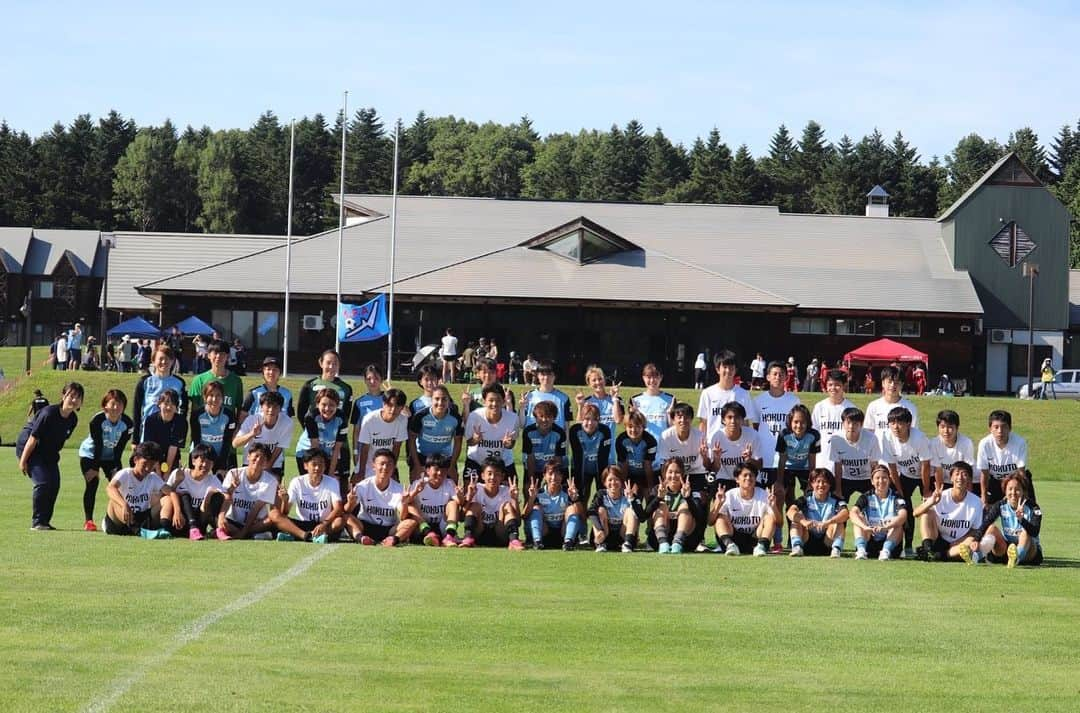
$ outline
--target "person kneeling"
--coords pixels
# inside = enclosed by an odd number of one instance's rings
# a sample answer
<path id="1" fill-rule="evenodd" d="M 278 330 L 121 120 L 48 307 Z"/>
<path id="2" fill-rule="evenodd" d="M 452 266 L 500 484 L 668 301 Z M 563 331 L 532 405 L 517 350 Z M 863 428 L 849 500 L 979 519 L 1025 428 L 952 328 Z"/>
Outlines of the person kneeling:
<path id="1" fill-rule="evenodd" d="M 170 522 L 173 536 L 182 536 L 186 528 L 188 538 L 195 541 L 204 540 L 207 530 L 215 527 L 224 502 L 224 495 L 221 482 L 213 473 L 214 453 L 207 444 L 197 444 L 191 452 L 192 468 L 177 468 L 170 474 L 167 485 L 174 493 L 162 501 L 162 519 Z"/>
<path id="2" fill-rule="evenodd" d="M 301 540 L 324 544 L 337 537 L 344 524 L 344 513 L 341 500 L 339 482 L 335 477 L 325 475 L 330 460 L 322 450 L 312 449 L 305 454 L 303 461 L 306 473 L 296 477 L 290 482 L 287 490 L 280 485 L 278 491 L 278 504 L 271 509 L 270 519 L 277 531 L 277 541 Z M 288 516 L 293 505 L 296 509 L 297 518 Z"/>
<path id="3" fill-rule="evenodd" d="M 528 529 L 534 549 L 540 550 L 546 547 L 558 548 L 560 544 L 565 551 L 572 551 L 576 548 L 577 538 L 584 521 L 584 511 L 579 500 L 579 494 L 574 480 L 569 480 L 569 490 L 563 490 L 567 479 L 567 471 L 560 458 L 551 458 L 545 463 L 543 477 L 543 490 L 536 478 L 530 479 L 527 501 L 523 510 L 527 513 Z"/>
<path id="4" fill-rule="evenodd" d="M 597 492 L 588 511 L 589 520 L 593 528 L 593 536 L 597 552 L 604 552 L 621 542 L 621 552 L 633 552 L 637 544 L 637 535 L 639 524 L 644 515 L 644 510 L 638 497 L 639 485 L 631 480 L 624 484 L 622 469 L 617 466 L 609 466 L 604 470 L 603 479 L 604 489 Z"/>
<path id="5" fill-rule="evenodd" d="M 745 462 L 735 467 L 736 487 L 725 493 L 723 488 L 718 489 L 709 513 L 710 524 L 714 524 L 718 542 L 725 555 L 732 556 L 751 553 L 755 556 L 766 556 L 775 526 L 779 518 L 773 493 L 756 486 L 757 470 L 752 464 Z"/>
<path id="6" fill-rule="evenodd" d="M 159 476 L 158 468 L 163 456 L 159 445 L 151 441 L 144 441 L 135 448 L 132 467 L 122 469 L 115 474 L 107 486 L 108 504 L 103 524 L 104 533 L 112 535 L 139 536 L 149 539 L 166 539 L 172 536 L 169 531 L 170 522 L 161 516 L 161 500 L 163 495 L 168 495 L 172 492 Z"/>
<path id="7" fill-rule="evenodd" d="M 840 558 L 842 554 L 846 524 L 849 517 L 846 501 L 834 495 L 835 478 L 827 468 L 815 468 L 810 472 L 809 481 L 811 492 L 800 497 L 788 509 L 787 516 L 791 523 L 791 556 L 823 556 L 827 554 L 832 558 Z"/>
<path id="8" fill-rule="evenodd" d="M 268 468 L 271 462 L 271 447 L 264 443 L 256 443 L 249 449 L 247 463 L 244 467 L 230 469 L 225 475 L 222 486 L 225 493 L 225 503 L 227 510 L 219 515 L 215 534 L 218 540 L 245 539 L 271 539 L 272 522 L 269 516 L 270 509 L 277 501 L 278 480 Z"/>
<path id="9" fill-rule="evenodd" d="M 479 487 L 475 475 L 471 475 L 466 494 L 465 536 L 459 546 L 467 548 L 477 546 L 506 546 L 511 550 L 523 550 L 524 546 L 518 537 L 519 523 L 518 496 L 516 482 L 511 478 L 509 486 L 503 483 L 506 479 L 503 460 L 489 457 L 482 463 L 480 475 L 483 479 L 483 485 Z"/>
<path id="10" fill-rule="evenodd" d="M 914 516 L 920 520 L 923 543 L 917 550 L 917 557 L 927 561 L 961 560 L 970 565 L 978 560 L 978 539 L 974 536 L 983 519 L 983 506 L 979 497 L 970 492 L 972 480 L 972 466 L 964 462 L 955 462 L 950 470 L 952 486 L 947 493 L 943 493 L 941 485 L 937 485 L 933 493 L 915 509 Z"/>
<path id="11" fill-rule="evenodd" d="M 687 477 L 681 460 L 673 456 L 665 462 L 661 469 L 661 479 L 657 495 L 651 499 L 645 510 L 645 517 L 648 523 L 646 533 L 648 546 L 661 554 L 677 554 L 687 551 L 694 551 L 700 542 L 695 524 L 704 517 L 700 503 L 692 494 L 690 481 Z M 670 532 L 674 532 L 673 539 L 669 541 Z"/>
<path id="12" fill-rule="evenodd" d="M 880 463 L 873 467 L 871 478 L 872 492 L 862 493 L 851 511 L 850 519 L 854 526 L 856 541 L 856 559 L 863 560 L 875 555 L 879 560 L 888 560 L 895 556 L 903 542 L 905 524 L 909 515 L 907 500 L 890 488 L 891 477 L 889 467 Z"/>
<path id="13" fill-rule="evenodd" d="M 402 485 L 394 476 L 396 459 L 390 449 L 380 448 L 373 454 L 372 467 L 375 474 L 355 484 L 349 493 L 345 508 L 348 513 L 345 523 L 354 541 L 359 544 L 371 546 L 379 542 L 386 547 L 393 547 L 410 539 L 418 524 L 416 520 L 408 516 L 408 507 L 412 498 L 407 499 Z"/>
<path id="14" fill-rule="evenodd" d="M 1004 498 L 986 509 L 980 531 L 976 536 L 980 543 L 980 549 L 984 550 L 989 545 L 988 561 L 996 563 L 1005 562 L 1011 569 L 1018 564 L 1039 565 L 1043 560 L 1040 536 L 1042 513 L 1038 503 L 1029 497 L 1027 478 L 1018 471 L 1003 481 Z"/>

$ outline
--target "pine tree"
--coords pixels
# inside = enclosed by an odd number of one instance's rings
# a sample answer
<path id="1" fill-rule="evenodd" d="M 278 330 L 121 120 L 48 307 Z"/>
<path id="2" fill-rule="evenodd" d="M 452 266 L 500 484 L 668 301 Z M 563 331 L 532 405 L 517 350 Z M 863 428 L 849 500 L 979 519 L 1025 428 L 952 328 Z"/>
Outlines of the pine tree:
<path id="1" fill-rule="evenodd" d="M 0 225 L 13 226 L 31 226 L 34 222 L 34 196 L 36 192 L 33 185 L 33 144 L 26 132 L 13 132 L 6 122 L 0 121 Z"/>
<path id="2" fill-rule="evenodd" d="M 347 140 L 346 169 L 346 181 L 350 192 L 366 194 L 388 194 L 391 190 L 393 151 L 392 138 L 387 136 L 382 122 L 374 108 L 362 108 L 357 110 L 350 125 Z"/>
<path id="3" fill-rule="evenodd" d="M 977 134 L 972 133 L 961 139 L 952 152 L 945 157 L 945 168 L 949 179 L 939 193 L 938 207 L 939 213 L 944 211 L 972 185 L 1005 153 L 1005 149 L 995 140 L 985 140 Z"/>
<path id="4" fill-rule="evenodd" d="M 746 144 L 741 144 L 732 161 L 731 168 L 724 176 L 721 182 L 721 191 L 726 201 L 733 204 L 748 205 L 762 205 L 768 203 L 769 197 L 766 179 L 759 169 Z"/>
<path id="5" fill-rule="evenodd" d="M 101 229 L 111 230 L 116 226 L 115 214 L 113 208 L 113 183 L 115 179 L 116 164 L 136 135 L 136 128 L 134 122 L 123 118 L 116 110 L 111 110 L 108 115 L 98 121 L 93 159 L 96 166 L 97 182 L 95 188 L 96 211 Z"/>
<path id="6" fill-rule="evenodd" d="M 568 133 L 550 135 L 540 142 L 537 148 L 534 161 L 523 168 L 522 173 L 523 184 L 522 196 L 528 198 L 555 200 L 575 200 L 579 193 L 579 176 L 573 165 L 577 137 Z"/>
<path id="7" fill-rule="evenodd" d="M 649 162 L 649 140 L 641 123 L 635 119 L 628 122 L 622 133 L 623 138 L 622 147 L 623 153 L 620 160 L 621 166 L 621 180 L 627 200 L 639 200 L 641 196 L 641 187 Z"/>
<path id="8" fill-rule="evenodd" d="M 760 169 L 767 181 L 769 195 L 768 202 L 777 206 L 783 212 L 793 212 L 796 204 L 797 183 L 795 159 L 795 145 L 785 125 L 781 124 L 770 141 L 769 154 L 760 161 Z"/>
<path id="9" fill-rule="evenodd" d="M 281 234 L 285 226 L 287 206 L 288 144 L 286 132 L 273 112 L 267 110 L 257 121 L 250 130 L 240 135 L 244 140 L 239 149 L 239 161 L 236 167 L 239 190 L 239 215 L 237 219 L 238 232 L 261 234 Z"/>
<path id="10" fill-rule="evenodd" d="M 1047 163 L 1046 151 L 1040 146 L 1037 134 L 1029 127 L 1024 127 L 1010 134 L 1006 147 L 1006 151 L 1013 151 L 1035 176 L 1039 180 L 1045 183 L 1050 181 L 1050 173 Z"/>
<path id="11" fill-rule="evenodd" d="M 794 184 L 795 190 L 793 204 L 794 211 L 802 213 L 815 212 L 815 207 L 812 195 L 813 190 L 822 180 L 823 173 L 834 148 L 826 141 L 824 129 L 816 122 L 812 120 L 805 126 L 794 156 Z"/>
<path id="12" fill-rule="evenodd" d="M 222 131 L 212 135 L 205 146 L 199 153 L 197 181 L 197 191 L 201 208 L 196 224 L 206 233 L 236 233 L 240 222 L 240 184 L 241 160 L 245 139 L 241 132 L 235 131 L 230 132 Z"/>
<path id="13" fill-rule="evenodd" d="M 844 135 L 836 145 L 830 157 L 824 166 L 820 182 L 811 189 L 811 197 L 815 212 L 836 215 L 852 215 L 860 212 L 864 204 L 864 192 L 859 189 L 856 181 L 858 169 L 855 146 L 848 136 Z"/>
<path id="14" fill-rule="evenodd" d="M 336 225 L 339 213 L 334 210 L 332 200 L 327 205 L 327 196 L 337 193 L 338 185 L 333 183 L 335 156 L 333 140 L 325 119 L 321 114 L 316 114 L 312 119 L 304 118 L 296 123 L 295 132 L 293 209 L 293 226 L 294 234 L 306 235 L 316 233 L 323 229 L 329 221 Z"/>
<path id="15" fill-rule="evenodd" d="M 709 133 L 707 141 L 696 139 L 689 155 L 690 173 L 689 178 L 676 188 L 673 198 L 676 202 L 695 203 L 708 203 L 719 204 L 731 201 L 723 193 L 722 188 L 725 176 L 731 169 L 732 158 L 730 148 L 722 141 L 718 130 L 714 127 Z"/>
<path id="16" fill-rule="evenodd" d="M 173 198 L 175 175 L 174 159 L 177 143 L 176 129 L 167 119 L 162 127 L 148 127 L 140 129 L 117 164 L 113 188 L 114 202 L 118 226 L 146 231 L 163 230 L 173 230 L 177 228 L 177 211 Z"/>
<path id="17" fill-rule="evenodd" d="M 687 158 L 681 146 L 672 145 L 659 127 L 649 140 L 647 168 L 641 182 L 640 193 L 641 201 L 662 202 L 670 198 L 674 189 L 688 178 Z"/>

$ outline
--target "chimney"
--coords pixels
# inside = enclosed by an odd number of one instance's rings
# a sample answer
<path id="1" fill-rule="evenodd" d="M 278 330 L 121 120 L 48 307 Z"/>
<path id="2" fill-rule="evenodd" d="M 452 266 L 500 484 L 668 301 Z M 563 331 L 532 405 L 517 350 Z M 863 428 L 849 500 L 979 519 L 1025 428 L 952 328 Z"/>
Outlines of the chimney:
<path id="1" fill-rule="evenodd" d="M 865 212 L 866 217 L 889 217 L 888 195 L 884 188 L 880 185 L 875 185 L 867 194 L 867 200 Z"/>

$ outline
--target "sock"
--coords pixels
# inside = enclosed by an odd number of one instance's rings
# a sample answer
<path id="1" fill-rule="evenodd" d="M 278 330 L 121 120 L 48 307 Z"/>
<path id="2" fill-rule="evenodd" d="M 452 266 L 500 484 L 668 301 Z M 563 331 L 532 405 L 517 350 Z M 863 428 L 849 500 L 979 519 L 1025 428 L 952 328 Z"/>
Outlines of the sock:
<path id="1" fill-rule="evenodd" d="M 724 547 L 725 551 L 727 548 L 735 545 L 733 538 L 729 535 L 722 535 L 720 538 L 720 544 Z"/>
<path id="2" fill-rule="evenodd" d="M 419 529 L 421 537 L 425 536 L 431 528 L 430 524 L 425 520 L 420 523 Z"/>
<path id="3" fill-rule="evenodd" d="M 833 539 L 832 548 L 842 550 L 844 545 L 844 536 L 839 536 Z"/>
<path id="4" fill-rule="evenodd" d="M 773 543 L 776 545 L 782 545 L 783 541 L 783 529 L 781 525 L 777 525 L 774 530 Z"/>
<path id="5" fill-rule="evenodd" d="M 158 524 L 158 529 L 166 530 L 171 531 L 171 523 L 170 519 L 164 518 L 160 518 Z"/>
<path id="6" fill-rule="evenodd" d="M 477 526 L 477 520 L 474 514 L 468 514 L 465 519 L 465 531 L 466 537 L 473 537 Z"/>
<path id="7" fill-rule="evenodd" d="M 1028 551 L 1028 547 L 1018 545 L 1017 550 L 1017 561 L 1022 563 L 1026 559 Z"/>
<path id="8" fill-rule="evenodd" d="M 856 536 L 855 543 L 857 550 L 865 550 L 867 543 L 865 538 L 861 536 Z"/>
<path id="9" fill-rule="evenodd" d="M 658 543 L 664 543 L 668 542 L 668 532 L 666 526 L 660 526 L 655 528 L 655 535 Z"/>
<path id="10" fill-rule="evenodd" d="M 758 545 L 766 549 L 766 551 L 769 547 L 770 542 L 769 538 L 765 537 L 766 538 L 758 538 Z"/>
<path id="11" fill-rule="evenodd" d="M 93 512 L 95 507 L 97 490 L 98 490 L 99 478 L 95 477 L 85 483 L 85 488 L 83 496 L 83 503 L 85 518 L 87 520 L 93 520 Z"/>
<path id="12" fill-rule="evenodd" d="M 508 541 L 519 540 L 519 532 L 520 522 L 515 518 L 514 518 L 507 521 L 506 526 Z"/>
<path id="13" fill-rule="evenodd" d="M 572 514 L 567 520 L 565 539 L 575 542 L 581 529 L 582 523 L 581 517 L 577 514 Z"/>
<path id="14" fill-rule="evenodd" d="M 535 509 L 528 515 L 528 527 L 532 537 L 533 543 L 539 543 L 542 539 L 542 514 L 539 509 Z M 567 529 L 569 533 L 569 525 Z"/>
<path id="15" fill-rule="evenodd" d="M 803 547 L 803 541 L 801 537 L 793 532 L 790 536 L 790 543 L 792 548 L 797 547 Z"/>
<path id="16" fill-rule="evenodd" d="M 311 532 L 306 532 L 303 538 L 305 542 L 312 542 L 313 540 L 313 536 Z"/>
<path id="17" fill-rule="evenodd" d="M 899 544 L 891 540 L 886 540 L 883 546 L 884 550 L 888 552 L 891 557 Z"/>
<path id="18" fill-rule="evenodd" d="M 993 536 L 989 535 L 985 535 L 981 540 L 978 547 L 978 551 L 984 556 L 989 554 L 992 550 L 995 543 Z"/>
<path id="19" fill-rule="evenodd" d="M 624 539 L 624 544 L 628 545 L 632 549 L 637 549 L 637 541 L 638 539 L 636 534 L 627 534 Z"/>
<path id="20" fill-rule="evenodd" d="M 687 533 L 680 530 L 675 533 L 673 544 L 676 544 L 682 546 L 685 540 Z"/>
<path id="21" fill-rule="evenodd" d="M 457 525 L 456 523 L 448 522 L 444 533 L 448 536 L 456 538 Z"/>

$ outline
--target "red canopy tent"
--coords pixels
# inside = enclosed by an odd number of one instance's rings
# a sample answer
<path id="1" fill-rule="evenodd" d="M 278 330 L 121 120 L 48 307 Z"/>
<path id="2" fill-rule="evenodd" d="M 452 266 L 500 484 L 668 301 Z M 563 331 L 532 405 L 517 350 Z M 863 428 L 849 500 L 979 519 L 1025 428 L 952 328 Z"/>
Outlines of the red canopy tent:
<path id="1" fill-rule="evenodd" d="M 897 362 L 921 362 L 928 366 L 928 355 L 916 349 L 890 339 L 884 338 L 866 344 L 844 355 L 844 359 L 851 364 L 875 364 Z"/>

